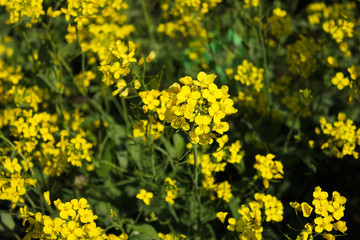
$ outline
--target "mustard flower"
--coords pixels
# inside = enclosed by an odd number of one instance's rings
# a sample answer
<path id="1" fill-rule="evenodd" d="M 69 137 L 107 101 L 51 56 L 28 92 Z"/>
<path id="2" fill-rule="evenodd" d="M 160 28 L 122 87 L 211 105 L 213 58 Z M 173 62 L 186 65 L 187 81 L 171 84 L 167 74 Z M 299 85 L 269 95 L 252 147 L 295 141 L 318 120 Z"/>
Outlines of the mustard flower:
<path id="1" fill-rule="evenodd" d="M 141 200 L 143 200 L 143 202 L 147 205 L 151 204 L 150 203 L 150 201 L 153 197 L 153 193 L 152 192 L 148 192 L 144 189 L 141 189 L 139 193 L 136 195 L 136 199 L 137 198 Z"/>
<path id="2" fill-rule="evenodd" d="M 218 212 L 216 215 L 216 216 L 223 224 L 225 221 L 225 219 L 228 213 L 229 212 Z"/>
<path id="3" fill-rule="evenodd" d="M 350 83 L 348 77 L 344 78 L 344 74 L 342 72 L 338 72 L 337 74 L 336 72 L 336 76 L 332 78 L 332 83 L 337 86 L 338 89 L 341 90 L 345 87 L 349 85 Z"/>

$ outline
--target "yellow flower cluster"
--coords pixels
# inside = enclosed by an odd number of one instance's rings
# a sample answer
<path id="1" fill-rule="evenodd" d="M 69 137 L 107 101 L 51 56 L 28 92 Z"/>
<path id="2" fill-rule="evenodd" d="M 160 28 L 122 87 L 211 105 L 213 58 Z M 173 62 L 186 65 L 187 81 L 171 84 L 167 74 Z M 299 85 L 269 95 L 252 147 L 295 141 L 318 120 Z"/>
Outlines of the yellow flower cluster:
<path id="1" fill-rule="evenodd" d="M 229 218 L 228 221 L 227 229 L 232 232 L 236 231 L 238 234 L 238 239 L 255 239 L 259 240 L 263 238 L 262 237 L 263 228 L 261 224 L 262 222 L 262 215 L 265 214 L 267 222 L 272 221 L 281 222 L 283 218 L 283 206 L 281 202 L 274 196 L 257 193 L 254 195 L 255 201 L 251 201 L 247 206 L 242 204 L 238 210 L 240 217 L 238 220 L 234 218 Z M 220 221 L 224 223 L 228 212 L 218 212 L 217 216 Z M 263 209 L 264 213 L 261 213 Z"/>
<path id="2" fill-rule="evenodd" d="M 85 138 L 85 132 L 80 130 L 74 138 L 70 138 L 70 133 L 66 130 L 60 131 L 60 141 L 55 140 L 58 131 L 57 122 L 58 120 L 56 115 L 51 115 L 45 112 L 37 113 L 33 113 L 33 110 L 22 110 L 18 108 L 12 109 L 5 109 L 0 116 L 0 128 L 6 126 L 10 127 L 10 133 L 16 140 L 14 141 L 15 149 L 18 152 L 23 154 L 31 162 L 37 158 L 40 162 L 45 174 L 50 175 L 60 175 L 69 161 L 73 166 L 81 167 L 83 159 L 90 162 L 92 144 L 87 142 Z"/>
<path id="3" fill-rule="evenodd" d="M 26 177 L 26 173 L 29 167 L 25 161 L 19 162 L 17 158 L 10 159 L 10 157 L 2 156 L 0 159 L 0 164 L 1 168 L 0 175 L 0 200 L 7 200 L 11 202 L 11 209 L 15 208 L 18 203 L 22 203 L 25 201 L 22 197 L 26 192 L 26 186 L 33 186 L 36 184 L 36 180 L 28 177 Z M 2 155 L 5 152 L 0 152 Z"/>
<path id="4" fill-rule="evenodd" d="M 321 117 L 320 120 L 321 127 L 314 130 L 318 134 L 322 133 L 329 136 L 327 141 L 321 145 L 321 149 L 330 149 L 333 155 L 334 155 L 338 158 L 342 158 L 347 155 L 351 155 L 357 159 L 359 154 L 355 149 L 356 145 L 360 145 L 360 129 L 357 129 L 352 120 L 347 118 L 346 114 L 342 113 L 338 113 L 337 121 L 334 124 L 328 123 L 324 117 Z"/>
<path id="5" fill-rule="evenodd" d="M 343 76 L 345 75 L 341 72 L 338 72 L 337 74 L 336 72 L 336 76 L 332 78 L 331 83 L 332 81 L 332 84 L 336 85 L 339 90 L 341 90 L 345 87 L 349 85 L 350 83 L 349 79 L 346 77 Z"/>
<path id="6" fill-rule="evenodd" d="M 119 40 L 109 46 L 109 50 L 103 53 L 99 53 L 100 65 L 99 69 L 103 74 L 102 81 L 108 86 L 115 84 L 118 89 L 121 88 L 122 91 L 119 90 L 116 94 L 123 93 L 126 83 L 122 78 L 126 76 L 130 73 L 130 64 L 133 62 L 137 62 L 136 58 L 134 57 L 135 53 L 135 44 L 129 40 L 128 44 Z M 124 95 L 127 96 L 127 92 L 125 92 Z"/>
<path id="7" fill-rule="evenodd" d="M 289 65 L 289 71 L 294 74 L 298 74 L 304 78 L 308 78 L 311 73 L 315 71 L 317 67 L 316 60 L 316 56 L 320 48 L 313 38 L 304 36 L 305 35 L 300 35 L 298 40 L 293 44 L 287 45 L 286 61 Z"/>
<path id="8" fill-rule="evenodd" d="M 62 130 L 60 133 L 60 141 L 56 142 L 47 142 L 41 144 L 42 149 L 41 153 L 38 153 L 39 159 L 41 163 L 44 168 L 44 173 L 50 175 L 59 175 L 62 173 L 68 162 L 73 166 L 82 167 L 82 161 L 85 160 L 89 162 L 91 161 L 91 153 L 92 143 L 88 143 L 84 137 L 86 132 L 81 131 L 77 134 L 75 138 L 69 138 L 70 135 L 68 131 Z"/>
<path id="9" fill-rule="evenodd" d="M 14 51 L 12 48 L 7 46 L 8 43 L 12 41 L 12 38 L 10 36 L 6 36 L 4 37 L 0 37 L 0 56 L 4 54 L 5 54 L 6 57 L 11 57 L 13 55 Z M 1 60 L 0 62 L 2 62 L 2 58 Z M 0 4 L 1 6 L 1 2 Z"/>
<path id="10" fill-rule="evenodd" d="M 248 60 L 243 60 L 242 64 L 237 67 L 237 71 L 234 77 L 235 79 L 236 80 L 242 82 L 240 83 L 249 87 L 250 85 L 256 92 L 260 92 L 264 85 L 263 81 L 263 77 L 264 69 L 262 68 L 256 68 L 253 64 L 253 63 L 246 61 Z"/>
<path id="11" fill-rule="evenodd" d="M 5 121 L 5 125 L 11 126 L 11 135 L 20 140 L 14 142 L 18 151 L 27 154 L 25 155 L 30 155 L 41 142 L 55 142 L 53 135 L 58 129 L 55 124 L 57 120 L 57 115 L 51 115 L 45 112 L 36 113 L 32 110 L 23 110 L 15 108 L 4 112 L 9 113 L 9 116 L 2 115 Z"/>
<path id="12" fill-rule="evenodd" d="M 226 162 L 213 162 L 210 154 L 202 154 L 197 157 L 197 162 L 201 169 L 201 173 L 203 174 L 204 178 L 202 182 L 203 188 L 211 192 L 212 193 L 216 191 L 218 198 L 222 199 L 228 203 L 233 195 L 231 191 L 231 186 L 228 181 L 226 181 L 219 183 L 215 183 L 215 179 L 214 176 L 216 172 L 221 172 L 225 171 Z M 195 164 L 194 155 L 190 153 L 189 158 L 189 163 L 193 165 Z"/>
<path id="13" fill-rule="evenodd" d="M 85 137 L 85 132 L 79 132 L 81 133 L 77 134 L 75 138 L 70 139 L 70 141 L 63 141 L 56 146 L 60 146 L 62 150 L 65 149 L 67 157 L 67 161 L 71 163 L 74 167 L 75 166 L 81 167 L 82 163 L 82 160 L 85 160 L 89 162 L 91 161 L 90 154 L 90 149 L 91 149 L 93 145 L 92 143 L 88 143 L 84 137 Z M 65 137 L 70 135 L 69 134 L 66 130 L 61 131 L 61 136 Z"/>
<path id="14" fill-rule="evenodd" d="M 269 180 L 278 179 L 282 179 L 284 174 L 283 170 L 283 166 L 281 162 L 279 161 L 273 160 L 276 156 L 270 153 L 265 156 L 257 155 L 255 156 L 256 162 L 254 165 L 254 167 L 258 172 L 263 181 L 264 186 L 267 188 L 269 187 Z"/>
<path id="15" fill-rule="evenodd" d="M 237 221 L 235 218 L 228 218 L 228 224 L 227 229 L 232 232 L 236 231 L 238 234 L 238 239 L 254 239 L 258 240 L 262 239 L 263 228 L 261 225 L 261 207 L 260 203 L 256 201 L 249 202 L 249 207 L 242 205 L 238 210 L 239 215 L 240 213 L 240 217 Z"/>
<path id="16" fill-rule="evenodd" d="M 141 137 L 144 142 L 146 142 L 146 141 L 150 134 L 155 140 L 156 139 L 160 138 L 164 130 L 164 126 L 161 122 L 157 121 L 156 121 L 152 118 L 149 119 L 151 120 L 140 120 L 135 123 L 133 127 L 133 136 L 134 138 Z"/>
<path id="17" fill-rule="evenodd" d="M 328 21 L 323 23 L 323 29 L 325 32 L 330 34 L 331 36 L 337 43 L 341 43 L 345 37 L 349 37 L 350 38 L 354 36 L 354 30 L 355 24 L 346 20 L 342 19 L 339 19 L 336 21 L 332 19 Z"/>
<path id="18" fill-rule="evenodd" d="M 328 5 L 324 2 L 319 2 L 315 3 L 312 3 L 308 5 L 306 10 L 308 13 L 308 18 L 310 25 L 319 24 L 321 21 L 322 16 L 326 19 L 337 19 L 342 16 L 347 12 L 355 9 L 356 11 L 356 3 L 354 2 L 347 2 L 346 4 L 340 3 L 336 3 L 329 5 Z"/>
<path id="19" fill-rule="evenodd" d="M 158 237 L 162 240 L 181 240 L 186 239 L 186 236 L 183 234 L 177 234 L 167 233 L 169 234 L 158 233 Z"/>
<path id="20" fill-rule="evenodd" d="M 178 193 L 178 188 L 176 184 L 176 180 L 172 179 L 168 177 L 166 178 L 165 179 L 165 186 L 166 196 L 165 201 L 171 204 L 174 204 L 174 200 L 176 197 Z"/>
<path id="21" fill-rule="evenodd" d="M 63 113 L 65 120 L 65 125 L 69 125 L 71 129 L 74 133 L 59 129 L 60 123 L 58 115 L 54 114 L 50 114 L 45 111 L 39 111 L 39 109 L 45 109 L 49 107 L 47 101 L 50 97 L 51 90 L 46 89 L 42 89 L 38 86 L 25 85 L 24 76 L 19 66 L 15 68 L 6 64 L 4 60 L 0 60 L 0 100 L 2 104 L 7 106 L 0 110 L 0 129 L 7 132 L 13 144 L 12 149 L 28 161 L 30 168 L 35 160 L 39 161 L 45 174 L 50 175 L 60 175 L 69 164 L 80 167 L 83 160 L 90 161 L 92 144 L 85 140 L 85 133 L 80 129 L 80 125 L 84 119 L 81 114 L 77 109 L 72 114 L 63 109 Z M 94 74 L 89 71 L 85 73 L 85 79 L 84 84 L 94 78 Z M 4 156 L 10 156 L 10 152 L 4 152 Z M 69 137 L 73 134 L 73 138 Z"/>
<path id="22" fill-rule="evenodd" d="M 261 91 L 259 92 L 255 91 L 252 89 L 245 89 L 245 91 L 242 90 L 238 92 L 238 96 L 234 97 L 233 96 L 233 101 L 241 107 L 250 108 L 259 114 L 263 116 L 267 115 L 268 114 L 269 106 L 269 102 L 265 91 Z M 245 114 L 243 117 L 247 118 L 250 115 Z M 256 125 L 256 121 L 255 119 L 255 123 Z"/>
<path id="23" fill-rule="evenodd" d="M 80 73 L 74 77 L 75 80 L 77 85 L 79 86 L 79 91 L 83 93 L 85 91 L 86 93 L 89 86 L 90 86 L 90 82 L 96 78 L 96 74 L 92 71 L 85 71 L 84 74 Z"/>
<path id="24" fill-rule="evenodd" d="M 45 14 L 45 13 L 42 7 L 43 0 L 9 0 L 7 1 L 0 1 L 0 7 L 1 5 L 5 6 L 6 11 L 10 13 L 9 18 L 6 22 L 8 24 L 14 24 L 18 22 L 27 17 L 31 18 L 30 22 L 25 25 L 29 27 L 33 24 L 36 23 L 40 20 L 40 16 Z"/>
<path id="25" fill-rule="evenodd" d="M 239 164 L 244 156 L 244 152 L 241 150 L 241 146 L 240 141 L 236 141 L 229 146 L 225 146 L 229 139 L 227 135 L 225 135 L 220 138 L 216 139 L 219 145 L 219 146 L 215 152 L 211 154 L 202 154 L 198 156 L 198 164 L 201 168 L 201 172 L 204 177 L 202 184 L 204 188 L 212 193 L 216 192 L 218 198 L 222 199 L 228 203 L 232 197 L 231 186 L 229 182 L 227 181 L 216 183 L 214 176 L 217 172 L 221 172 L 225 171 L 225 168 L 228 163 L 233 164 Z M 190 153 L 189 158 L 189 163 L 193 165 L 195 164 L 194 155 Z"/>
<path id="26" fill-rule="evenodd" d="M 253 7 L 258 7 L 259 5 L 259 0 L 244 0 L 244 3 L 243 8 L 246 9 Z"/>
<path id="27" fill-rule="evenodd" d="M 228 93 L 228 88 L 225 84 L 219 88 L 213 83 L 217 75 L 211 74 L 207 75 L 206 73 L 200 72 L 195 80 L 188 76 L 179 79 L 183 86 L 178 83 L 171 85 L 168 90 L 161 91 L 153 90 L 138 93 L 142 99 L 144 104 L 143 108 L 145 113 L 149 111 L 156 113 L 159 119 L 170 123 L 173 128 L 178 129 L 182 129 L 188 133 L 192 143 L 199 143 L 203 145 L 212 144 L 216 133 L 221 135 L 229 130 L 229 123 L 222 121 L 226 116 L 238 112 L 233 106 L 233 102 Z"/>
<path id="28" fill-rule="evenodd" d="M 26 87 L 24 86 L 19 85 L 15 86 L 12 86 L 4 95 L 4 102 L 10 103 L 15 103 L 16 106 L 26 107 L 25 106 L 33 108 L 36 112 L 38 110 L 39 106 L 42 102 L 43 99 L 47 97 L 47 93 L 42 90 L 37 86 Z M 42 97 L 39 96 L 44 96 Z"/>
<path id="29" fill-rule="evenodd" d="M 306 117 L 311 115 L 311 112 L 307 103 L 312 99 L 311 91 L 308 89 L 301 89 L 298 91 L 291 91 L 291 86 L 290 88 L 292 78 L 288 76 L 284 75 L 272 82 L 271 81 L 271 85 L 270 91 L 282 98 L 281 99 L 281 103 L 285 105 L 287 109 L 293 113 L 294 115 L 301 114 L 301 116 Z"/>
<path id="30" fill-rule="evenodd" d="M 355 81 L 356 80 L 360 77 L 360 65 L 352 65 L 351 67 L 347 68 L 348 71 L 350 75 L 351 79 Z M 352 87 L 352 84 L 350 84 L 350 87 Z"/>
<path id="31" fill-rule="evenodd" d="M 275 37 L 275 39 L 279 40 L 282 37 L 291 33 L 291 20 L 290 16 L 288 16 L 286 11 L 279 8 L 275 8 L 274 10 L 273 8 L 273 14 L 267 20 L 271 35 Z M 277 45 L 270 45 L 274 47 Z"/>
<path id="32" fill-rule="evenodd" d="M 360 76 L 360 65 L 353 65 L 349 67 L 348 66 L 347 70 L 349 74 L 350 75 L 345 77 L 343 73 L 341 72 L 336 73 L 336 74 L 332 79 L 331 81 L 333 85 L 336 85 L 339 90 L 343 90 L 345 87 L 349 87 L 349 88 L 354 90 L 351 94 L 349 100 L 350 101 L 352 101 L 353 97 L 357 95 L 359 93 L 360 87 L 360 81 L 359 83 L 358 79 Z"/>
<path id="33" fill-rule="evenodd" d="M 299 234 L 304 237 L 298 239 L 304 239 L 311 238 L 314 230 L 317 234 L 322 233 L 325 239 L 335 239 L 335 237 L 330 233 L 333 229 L 339 231 L 344 234 L 347 231 L 346 222 L 339 220 L 344 216 L 344 212 L 345 208 L 346 198 L 342 196 L 335 190 L 332 194 L 332 199 L 328 201 L 329 194 L 318 186 L 314 189 L 313 196 L 314 198 L 312 202 L 312 206 L 306 202 L 301 203 L 295 202 L 291 202 L 290 205 L 296 210 L 302 212 L 304 217 L 308 218 L 314 210 L 316 216 L 313 223 L 307 223 L 305 226 L 306 230 Z M 324 231 L 330 232 L 328 234 Z"/>
<path id="34" fill-rule="evenodd" d="M 18 66 L 15 68 L 12 66 L 7 65 L 6 62 L 1 59 L 0 60 L 0 80 L 5 83 L 6 82 L 11 83 L 15 85 L 19 83 L 20 79 L 22 79 L 23 75 L 21 71 L 21 67 L 19 66 Z M 2 86 L 1 88 L 3 88 Z"/>
<path id="35" fill-rule="evenodd" d="M 244 155 L 244 153 L 241 149 L 241 144 L 239 140 L 236 141 L 229 146 L 225 146 L 229 140 L 229 139 L 228 135 L 223 135 L 222 137 L 217 139 L 216 141 L 217 141 L 219 145 L 215 152 L 211 154 L 214 158 L 215 156 L 216 162 L 218 162 L 219 163 L 224 160 L 228 163 L 235 164 L 240 164 L 241 161 Z"/>
<path id="36" fill-rule="evenodd" d="M 161 6 L 163 16 L 167 21 L 158 25 L 157 31 L 163 33 L 164 33 L 172 38 L 176 38 L 179 34 L 184 37 L 187 37 L 190 41 L 188 45 L 190 49 L 187 53 L 191 60 L 200 60 L 202 67 L 207 68 L 206 60 L 201 56 L 206 50 L 205 46 L 208 42 L 208 40 L 211 36 L 202 25 L 202 21 L 204 17 L 211 9 L 216 7 L 223 0 L 206 0 L 200 1 L 164 0 Z"/>
<path id="37" fill-rule="evenodd" d="M 283 206 L 280 200 L 279 201 L 276 197 L 269 194 L 266 195 L 262 193 L 256 193 L 254 196 L 255 200 L 256 200 L 261 203 L 261 207 L 265 208 L 264 209 L 264 212 L 266 216 L 266 220 L 267 222 L 271 221 L 280 222 L 283 220 Z"/>
<path id="38" fill-rule="evenodd" d="M 105 231 L 96 225 L 95 221 L 98 217 L 91 210 L 87 200 L 84 198 L 79 199 L 72 199 L 71 201 L 63 203 L 60 199 L 53 202 L 57 210 L 58 217 L 53 218 L 47 215 L 42 214 L 39 212 L 35 213 L 28 211 L 28 207 L 26 205 L 22 208 L 20 208 L 20 215 L 23 220 L 24 227 L 27 221 L 30 225 L 27 229 L 28 232 L 24 238 L 25 240 L 36 239 L 62 239 L 71 240 L 82 239 L 107 240 L 105 239 L 114 240 L 123 240 L 127 239 L 127 235 L 124 233 L 118 237 L 112 234 L 106 235 Z"/>
<path id="39" fill-rule="evenodd" d="M 309 24 L 314 25 L 322 23 L 322 29 L 327 33 L 339 44 L 340 50 L 344 52 L 344 57 L 348 57 L 351 56 L 351 52 L 348 49 L 348 44 L 344 41 L 346 37 L 351 38 L 353 37 L 355 33 L 354 29 L 356 24 L 355 20 L 348 16 L 352 14 L 350 13 L 356 11 L 356 2 L 340 3 L 336 3 L 329 5 L 323 2 L 317 3 L 310 4 L 307 8 Z M 324 21 L 321 20 L 324 19 Z"/>
<path id="40" fill-rule="evenodd" d="M 97 1 L 87 0 L 68 0 L 67 8 L 61 8 L 61 13 L 64 14 L 68 22 L 72 16 L 76 26 L 68 25 L 68 33 L 65 37 L 68 42 L 70 43 L 76 40 L 78 35 L 81 47 L 84 52 L 90 51 L 101 55 L 105 53 L 112 42 L 114 42 L 119 39 L 124 39 L 131 34 L 135 30 L 134 26 L 130 24 L 126 24 L 127 20 L 127 16 L 121 12 L 127 9 L 128 5 L 122 0 L 115 1 L 101 0 Z"/>

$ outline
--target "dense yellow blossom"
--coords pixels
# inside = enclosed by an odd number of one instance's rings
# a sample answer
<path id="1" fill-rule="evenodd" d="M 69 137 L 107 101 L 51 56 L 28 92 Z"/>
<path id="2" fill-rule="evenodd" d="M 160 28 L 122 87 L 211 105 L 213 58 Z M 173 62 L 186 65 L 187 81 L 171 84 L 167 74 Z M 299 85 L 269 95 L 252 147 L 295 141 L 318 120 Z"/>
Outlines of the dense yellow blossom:
<path id="1" fill-rule="evenodd" d="M 331 237 L 331 234 L 326 232 L 331 232 L 336 229 L 342 233 L 345 233 L 347 229 L 345 221 L 339 221 L 344 215 L 345 206 L 346 198 L 342 196 L 335 190 L 332 194 L 332 199 L 328 200 L 329 195 L 326 191 L 322 191 L 321 187 L 317 186 L 313 192 L 313 196 L 312 207 L 309 203 L 304 202 L 300 204 L 296 202 L 291 202 L 290 204 L 294 209 L 298 211 L 302 211 L 304 217 L 309 218 L 311 214 L 313 209 L 316 215 L 313 223 L 308 223 L 305 225 L 306 231 L 302 234 L 304 238 L 305 234 L 310 240 L 314 229 L 316 233 L 322 233 L 328 237 Z M 305 239 L 300 237 L 299 237 L 299 239 Z"/>
<path id="2" fill-rule="evenodd" d="M 342 113 L 338 113 L 337 121 L 333 123 L 335 124 L 328 123 L 324 117 L 320 117 L 320 122 L 321 126 L 319 130 L 318 127 L 316 131 L 319 135 L 321 133 L 329 137 L 326 142 L 321 145 L 321 149 L 329 149 L 331 150 L 330 154 L 334 155 L 338 158 L 342 158 L 347 155 L 351 155 L 357 159 L 359 154 L 355 149 L 357 145 L 360 145 L 360 129 L 357 129 L 352 120 L 348 119 L 347 118 L 346 114 Z"/>
<path id="3" fill-rule="evenodd" d="M 282 203 L 273 196 L 257 193 L 254 195 L 255 201 L 248 202 L 248 206 L 243 204 L 238 210 L 240 216 L 238 220 L 234 218 L 229 218 L 228 221 L 227 230 L 238 233 L 238 239 L 262 239 L 262 234 L 263 230 L 262 223 L 264 213 L 266 217 L 266 221 L 272 221 L 281 222 L 283 218 L 283 207 Z M 219 220 L 223 222 L 227 214 L 220 212 L 217 215 Z"/>
<path id="4" fill-rule="evenodd" d="M 212 144 L 216 134 L 222 135 L 229 130 L 229 124 L 223 120 L 226 116 L 238 112 L 233 106 L 233 100 L 229 99 L 228 88 L 225 84 L 219 88 L 214 83 L 216 75 L 212 74 L 208 74 L 201 72 L 197 75 L 197 79 L 193 79 L 189 76 L 178 79 L 183 85 L 182 87 L 178 82 L 171 85 L 168 89 L 161 92 L 157 90 L 151 90 L 140 92 L 139 94 L 144 104 L 143 109 L 146 114 L 149 111 L 156 112 L 159 119 L 170 123 L 173 128 L 178 129 L 182 129 L 188 133 L 190 138 L 193 143 L 199 143 L 203 145 Z"/>
<path id="5" fill-rule="evenodd" d="M 16 205 L 24 202 L 23 195 L 26 194 L 26 186 L 33 186 L 36 184 L 37 180 L 26 176 L 26 174 L 28 167 L 24 167 L 21 165 L 28 164 L 24 161 L 20 161 L 16 158 L 12 158 L 4 156 L 0 156 L 0 165 L 2 170 L 0 172 L 0 200 L 9 200 L 11 203 L 11 209 L 15 208 Z"/>
<path id="6" fill-rule="evenodd" d="M 52 217 L 42 214 L 39 212 L 34 213 L 29 211 L 26 205 L 20 209 L 20 216 L 23 220 L 24 227 L 27 221 L 30 225 L 27 229 L 27 233 L 24 239 L 65 239 L 69 240 L 76 239 L 118 239 L 127 239 L 127 235 L 124 233 L 118 237 L 113 234 L 106 235 L 105 231 L 96 225 L 95 220 L 99 217 L 93 214 L 89 204 L 85 198 L 78 199 L 73 199 L 69 202 L 64 203 L 59 199 L 53 202 L 57 210 L 58 217 Z"/>
<path id="7" fill-rule="evenodd" d="M 264 185 L 267 189 L 269 186 L 269 182 L 267 181 L 274 179 L 282 179 L 284 174 L 283 167 L 282 163 L 279 161 L 273 160 L 276 156 L 272 154 L 267 154 L 266 156 L 262 156 L 258 154 L 258 155 L 255 156 L 256 162 L 253 167 L 259 172 L 259 174 L 264 181 Z"/>
<path id="8" fill-rule="evenodd" d="M 298 40 L 293 44 L 287 46 L 286 61 L 289 65 L 289 71 L 294 74 L 299 74 L 304 78 L 308 78 L 311 73 L 315 71 L 317 67 L 316 60 L 316 55 L 320 49 L 319 45 L 315 41 L 312 37 L 305 37 L 304 35 L 300 35 Z"/>
<path id="9" fill-rule="evenodd" d="M 246 61 L 248 60 L 243 60 L 242 65 L 237 66 L 237 71 L 234 77 L 236 81 L 240 81 L 243 85 L 253 87 L 255 91 L 260 92 L 264 85 L 263 81 L 263 77 L 264 69 L 262 68 L 256 68 L 253 64 L 253 63 Z"/>
<path id="10" fill-rule="evenodd" d="M 169 234 L 158 233 L 158 237 L 162 240 L 181 240 L 186 239 L 186 236 L 182 234 L 177 234 L 167 233 Z"/>
<path id="11" fill-rule="evenodd" d="M 202 55 L 206 52 L 206 45 L 211 36 L 203 25 L 203 20 L 209 11 L 217 6 L 222 0 L 187 1 L 177 0 L 163 0 L 161 6 L 162 14 L 165 21 L 166 22 L 158 24 L 157 31 L 165 34 L 172 38 L 179 38 L 179 35 L 186 38 L 188 42 L 189 50 L 185 52 L 191 60 L 200 60 L 203 68 L 207 68 L 207 62 Z"/>
<path id="12" fill-rule="evenodd" d="M 31 24 L 37 23 L 40 19 L 41 15 L 44 15 L 45 13 L 42 7 L 43 1 L 44 0 L 10 0 L 4 2 L 5 8 L 9 13 L 10 14 L 9 18 L 6 23 L 9 24 L 14 24 L 27 17 L 30 17 L 30 23 L 27 24 L 27 26 L 31 26 Z"/>
<path id="13" fill-rule="evenodd" d="M 243 158 L 244 153 L 241 147 L 240 141 L 235 141 L 234 143 L 228 144 L 229 139 L 228 135 L 224 135 L 216 139 L 219 146 L 216 151 L 210 154 L 201 154 L 197 156 L 197 163 L 201 168 L 201 172 L 204 177 L 202 184 L 203 188 L 209 191 L 212 197 L 215 193 L 218 198 L 222 199 L 228 203 L 233 196 L 231 188 L 231 184 L 227 181 L 215 183 L 214 175 L 219 172 L 224 172 L 227 164 L 240 164 Z M 194 154 L 189 154 L 189 163 L 193 165 L 195 164 L 194 158 Z"/>
<path id="14" fill-rule="evenodd" d="M 243 8 L 245 9 L 253 7 L 258 7 L 259 5 L 259 0 L 245 0 L 244 3 Z"/>
<path id="15" fill-rule="evenodd" d="M 140 120 L 135 123 L 133 127 L 133 134 L 134 138 L 141 137 L 143 141 L 146 141 L 150 134 L 154 139 L 156 139 L 160 138 L 164 129 L 164 125 L 160 122 L 156 122 L 152 120 L 154 119 L 150 119 L 150 121 L 146 120 Z"/>
<path id="16" fill-rule="evenodd" d="M 289 34 L 291 31 L 291 19 L 288 15 L 286 11 L 279 8 L 275 8 L 272 13 L 274 14 L 267 19 L 271 34 L 273 36 L 277 39 L 279 39 L 284 36 Z"/>
<path id="17" fill-rule="evenodd" d="M 172 179 L 168 177 L 166 178 L 165 179 L 165 186 L 166 196 L 165 201 L 171 204 L 174 204 L 174 200 L 177 196 L 179 191 L 177 186 L 176 184 L 176 180 Z"/>
<path id="18" fill-rule="evenodd" d="M 345 75 L 341 72 L 338 72 L 335 77 L 332 78 L 332 84 L 336 85 L 339 90 L 341 90 L 345 87 L 349 85 L 349 83 L 350 83 L 348 78 L 343 76 Z"/>

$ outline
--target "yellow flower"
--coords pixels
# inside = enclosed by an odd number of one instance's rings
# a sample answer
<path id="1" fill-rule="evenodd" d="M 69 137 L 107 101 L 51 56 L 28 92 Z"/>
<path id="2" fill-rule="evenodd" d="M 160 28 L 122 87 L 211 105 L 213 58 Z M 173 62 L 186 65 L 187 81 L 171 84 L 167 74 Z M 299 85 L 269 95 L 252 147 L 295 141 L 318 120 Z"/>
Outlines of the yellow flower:
<path id="1" fill-rule="evenodd" d="M 335 236 L 331 234 L 327 233 L 323 233 L 322 236 L 324 239 L 329 240 L 335 240 Z"/>
<path id="2" fill-rule="evenodd" d="M 227 181 L 225 181 L 219 184 L 218 185 L 216 189 L 218 197 L 218 198 L 222 198 L 225 202 L 229 202 L 233 195 L 231 191 L 231 186 L 229 182 Z"/>
<path id="3" fill-rule="evenodd" d="M 337 74 L 336 72 L 336 76 L 332 78 L 332 83 L 337 86 L 338 89 L 341 90 L 345 87 L 349 85 L 350 83 L 348 77 L 344 78 L 344 74 L 342 72 L 338 72 Z"/>
<path id="4" fill-rule="evenodd" d="M 333 225 L 335 229 L 343 233 L 345 233 L 347 230 L 346 222 L 342 221 L 337 221 L 339 222 L 335 222 Z"/>
<path id="5" fill-rule="evenodd" d="M 302 203 L 301 204 L 301 209 L 303 213 L 304 218 L 305 217 L 309 217 L 313 209 L 313 207 L 311 207 L 308 203 L 304 202 Z"/>
<path id="6" fill-rule="evenodd" d="M 141 86 L 141 82 L 139 80 L 135 80 L 134 83 L 134 87 L 135 89 L 139 89 Z"/>
<path id="7" fill-rule="evenodd" d="M 223 223 L 224 223 L 226 217 L 228 213 L 229 212 L 218 212 L 216 215 L 217 218 Z"/>
<path id="8" fill-rule="evenodd" d="M 48 190 L 46 193 L 45 191 L 43 195 L 44 197 L 46 202 L 50 207 L 51 203 L 50 198 L 50 194 Z"/>
<path id="9" fill-rule="evenodd" d="M 324 217 L 319 217 L 315 218 L 314 223 L 316 224 L 315 231 L 319 233 L 323 232 L 324 228 L 327 231 L 331 231 L 333 229 L 333 225 L 330 223 L 334 220 L 333 219 L 331 216 L 326 216 Z"/>
<path id="10" fill-rule="evenodd" d="M 125 87 L 128 86 L 127 85 L 126 81 L 123 79 L 122 79 L 118 81 L 116 85 L 117 89 L 114 91 L 113 91 L 112 95 L 114 96 L 118 94 L 120 94 L 121 97 L 127 97 L 128 95 L 129 89 Z M 126 88 L 125 91 L 124 88 Z"/>
<path id="11" fill-rule="evenodd" d="M 151 51 L 147 57 L 146 58 L 146 62 L 152 62 L 155 58 L 156 56 L 154 51 Z"/>
<path id="12" fill-rule="evenodd" d="M 211 117 L 208 115 L 199 115 L 195 117 L 195 123 L 198 125 L 195 129 L 196 136 L 197 135 L 202 135 L 210 132 L 210 128 L 209 125 L 211 122 Z"/>
<path id="13" fill-rule="evenodd" d="M 141 189 L 139 193 L 136 195 L 136 199 L 137 198 L 141 200 L 143 200 L 143 202 L 147 205 L 151 204 L 150 203 L 150 199 L 154 198 L 153 197 L 153 193 L 152 192 L 148 192 L 144 189 Z"/>

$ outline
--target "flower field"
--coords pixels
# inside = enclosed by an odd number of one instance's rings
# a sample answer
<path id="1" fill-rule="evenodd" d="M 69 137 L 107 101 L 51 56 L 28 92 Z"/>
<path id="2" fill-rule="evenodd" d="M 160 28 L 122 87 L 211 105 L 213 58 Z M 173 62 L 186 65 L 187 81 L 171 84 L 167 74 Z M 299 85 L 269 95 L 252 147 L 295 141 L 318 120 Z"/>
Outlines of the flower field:
<path id="1" fill-rule="evenodd" d="M 218 0 L 0 0 L 0 239 L 129 240 L 236 239 L 245 240 L 278 239 L 308 240 L 315 239 L 357 239 L 360 234 L 360 159 L 360 1 Z"/>

